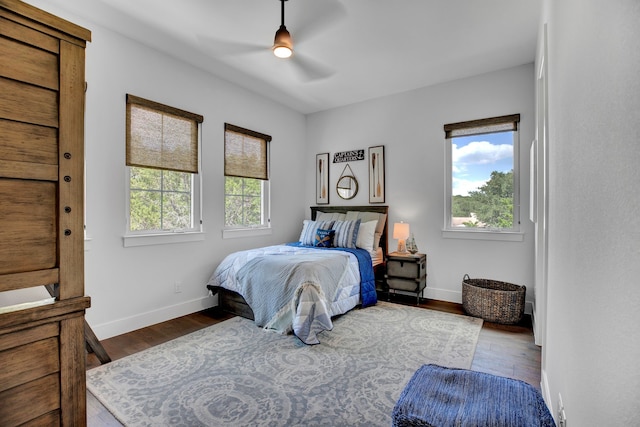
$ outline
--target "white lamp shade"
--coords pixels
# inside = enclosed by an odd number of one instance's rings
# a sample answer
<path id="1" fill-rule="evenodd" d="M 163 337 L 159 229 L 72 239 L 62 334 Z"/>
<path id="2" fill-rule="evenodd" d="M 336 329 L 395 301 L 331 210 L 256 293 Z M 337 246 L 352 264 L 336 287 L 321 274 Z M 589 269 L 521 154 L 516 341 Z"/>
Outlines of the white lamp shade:
<path id="1" fill-rule="evenodd" d="M 400 222 L 402 223 L 396 223 L 394 224 L 393 233 L 393 237 L 394 239 L 405 240 L 409 237 L 410 233 L 410 227 L 408 223 L 404 223 Z"/>

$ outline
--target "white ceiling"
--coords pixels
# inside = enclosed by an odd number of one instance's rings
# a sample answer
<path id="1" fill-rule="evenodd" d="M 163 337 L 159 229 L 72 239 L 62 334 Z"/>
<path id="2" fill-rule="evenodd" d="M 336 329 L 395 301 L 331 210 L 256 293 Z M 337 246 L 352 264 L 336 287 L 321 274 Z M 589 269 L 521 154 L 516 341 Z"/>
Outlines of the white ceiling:
<path id="1" fill-rule="evenodd" d="M 220 77 L 280 102 L 306 114 L 395 93 L 528 63 L 534 60 L 541 0 L 290 0 L 285 3 L 285 23 L 293 38 L 295 55 L 289 59 L 277 59 L 270 50 L 280 19 L 280 0 L 47 0 L 52 4 L 207 70 Z M 300 72 L 311 69 L 315 72 Z"/>

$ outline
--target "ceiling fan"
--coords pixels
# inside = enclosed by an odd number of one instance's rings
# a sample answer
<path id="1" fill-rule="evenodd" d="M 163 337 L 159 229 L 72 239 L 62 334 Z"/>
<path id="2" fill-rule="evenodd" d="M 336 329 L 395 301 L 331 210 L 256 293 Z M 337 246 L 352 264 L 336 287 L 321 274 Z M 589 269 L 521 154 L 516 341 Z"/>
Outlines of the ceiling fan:
<path id="1" fill-rule="evenodd" d="M 303 49 L 298 48 L 294 55 L 293 39 L 285 24 L 285 4 L 285 0 L 279 0 L 281 4 L 281 24 L 275 35 L 273 45 L 267 45 L 263 43 L 249 43 L 200 37 L 205 44 L 207 50 L 217 56 L 265 53 L 269 51 L 278 58 L 286 59 L 290 65 L 303 81 L 314 81 L 327 78 L 336 73 L 333 69 L 313 59 L 301 52 Z M 324 0 L 320 3 L 316 0 L 309 0 L 307 4 L 306 17 L 298 25 L 295 35 L 296 42 L 298 46 L 337 22 L 345 15 L 345 10 L 338 0 Z"/>

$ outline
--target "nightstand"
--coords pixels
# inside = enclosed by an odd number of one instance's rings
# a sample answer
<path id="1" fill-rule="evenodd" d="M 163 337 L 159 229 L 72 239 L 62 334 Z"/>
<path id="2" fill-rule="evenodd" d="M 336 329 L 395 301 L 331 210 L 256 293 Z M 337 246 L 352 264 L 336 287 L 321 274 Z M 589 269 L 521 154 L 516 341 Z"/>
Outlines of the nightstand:
<path id="1" fill-rule="evenodd" d="M 417 305 L 420 301 L 420 294 L 426 286 L 426 279 L 427 273 L 426 266 L 427 258 L 426 254 L 416 253 L 416 254 L 392 252 L 386 256 L 386 271 L 385 278 L 389 293 L 396 290 L 415 293 L 417 298 Z"/>

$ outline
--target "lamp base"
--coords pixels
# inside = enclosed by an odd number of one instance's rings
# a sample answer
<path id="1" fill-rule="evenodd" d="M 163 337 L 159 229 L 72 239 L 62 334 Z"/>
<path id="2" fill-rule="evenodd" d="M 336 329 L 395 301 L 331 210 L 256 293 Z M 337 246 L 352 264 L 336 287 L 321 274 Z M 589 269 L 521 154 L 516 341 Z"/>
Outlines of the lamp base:
<path id="1" fill-rule="evenodd" d="M 398 241 L 397 252 L 400 253 L 408 253 L 407 250 L 405 240 L 400 240 Z"/>

